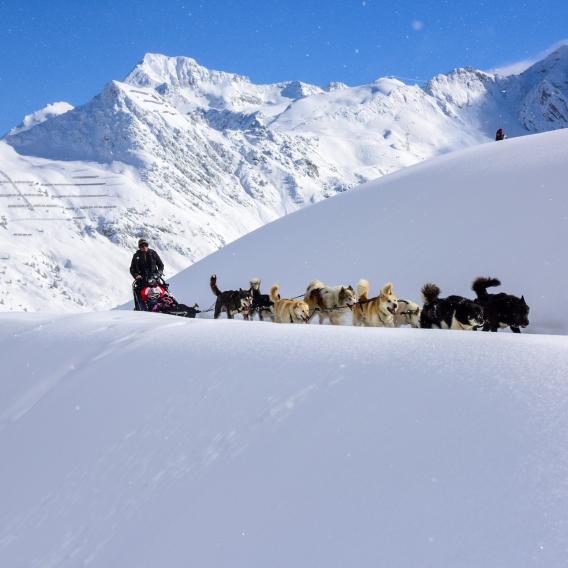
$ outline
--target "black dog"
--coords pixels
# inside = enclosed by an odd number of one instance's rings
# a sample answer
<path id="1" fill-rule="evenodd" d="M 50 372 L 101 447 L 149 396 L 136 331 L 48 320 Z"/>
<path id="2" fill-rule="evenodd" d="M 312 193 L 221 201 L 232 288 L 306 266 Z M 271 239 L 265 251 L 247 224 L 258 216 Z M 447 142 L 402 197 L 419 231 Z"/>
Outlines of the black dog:
<path id="1" fill-rule="evenodd" d="M 482 330 L 496 332 L 499 327 L 509 327 L 515 333 L 521 333 L 520 328 L 526 328 L 529 324 L 528 314 L 530 309 L 523 296 L 520 298 L 506 293 L 490 294 L 487 292 L 487 288 L 501 285 L 500 281 L 495 278 L 489 278 L 479 277 L 473 282 L 472 287 L 473 291 L 477 294 L 477 298 L 476 302 L 483 307 L 485 323 Z"/>
<path id="2" fill-rule="evenodd" d="M 437 285 L 429 283 L 422 288 L 422 294 L 425 302 L 420 316 L 420 327 L 430 329 L 435 326 L 440 329 L 448 329 L 471 330 L 484 325 L 483 310 L 480 305 L 473 301 L 463 297 L 455 295 L 449 296 L 446 298 L 439 298 L 441 291 Z"/>
<path id="3" fill-rule="evenodd" d="M 233 319 L 234 315 L 241 313 L 247 320 L 252 302 L 252 296 L 250 290 L 227 291 L 221 292 L 216 283 L 216 275 L 212 275 L 210 279 L 210 286 L 213 293 L 217 296 L 217 300 L 215 304 L 214 317 L 216 320 L 224 310 L 229 319 Z"/>
<path id="4" fill-rule="evenodd" d="M 261 282 L 259 278 L 254 278 L 250 280 L 250 291 L 252 295 L 252 303 L 250 313 L 250 319 L 253 319 L 254 314 L 258 313 L 260 320 L 269 319 L 273 319 L 273 304 L 268 294 L 262 294 L 260 291 L 260 286 Z"/>

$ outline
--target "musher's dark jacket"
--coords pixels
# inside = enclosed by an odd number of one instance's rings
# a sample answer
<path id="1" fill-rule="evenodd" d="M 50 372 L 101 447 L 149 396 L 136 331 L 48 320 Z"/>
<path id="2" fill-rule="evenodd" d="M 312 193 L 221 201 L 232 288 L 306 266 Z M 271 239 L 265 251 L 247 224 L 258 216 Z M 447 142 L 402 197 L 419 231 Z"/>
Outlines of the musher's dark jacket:
<path id="1" fill-rule="evenodd" d="M 148 249 L 147 251 L 138 250 L 133 256 L 130 268 L 130 272 L 134 279 L 140 274 L 145 281 L 154 276 L 159 272 L 163 272 L 164 266 L 157 252 L 152 249 Z"/>

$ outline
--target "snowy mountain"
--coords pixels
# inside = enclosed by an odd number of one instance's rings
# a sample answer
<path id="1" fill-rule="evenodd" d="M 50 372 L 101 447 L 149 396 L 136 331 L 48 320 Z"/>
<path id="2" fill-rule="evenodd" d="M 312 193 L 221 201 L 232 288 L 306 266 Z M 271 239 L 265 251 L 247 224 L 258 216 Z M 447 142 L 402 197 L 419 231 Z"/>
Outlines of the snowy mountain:
<path id="1" fill-rule="evenodd" d="M 2 303 L 3 309 L 78 309 L 101 308 L 126 297 L 129 284 L 128 258 L 139 235 L 148 237 L 164 257 L 170 275 L 259 226 L 298 209 L 427 158 L 488 141 L 500 125 L 511 135 L 568 127 L 568 47 L 563 47 L 518 76 L 502 77 L 465 68 L 436 77 L 425 86 L 406 85 L 395 79 L 380 79 L 371 84 L 351 88 L 335 83 L 324 89 L 296 81 L 257 86 L 244 76 L 206 69 L 189 58 L 148 54 L 123 82 L 113 81 L 89 103 L 48 118 L 12 131 L 0 145 L 1 188 L 9 191 L 0 202 L 0 258 L 8 260 L 0 272 L 9 290 Z"/>
<path id="2" fill-rule="evenodd" d="M 568 240 L 568 193 L 565 188 L 568 177 L 568 129 L 486 144 L 435 158 L 361 186 L 354 190 L 297 212 L 250 233 L 176 275 L 171 281 L 172 291 L 183 301 L 207 307 L 215 300 L 208 286 L 209 275 L 217 274 L 221 289 L 245 288 L 252 276 L 261 277 L 265 293 L 273 283 L 280 283 L 283 298 L 302 294 L 311 280 L 319 279 L 328 284 L 355 284 L 362 278 L 369 279 L 374 295 L 388 281 L 394 282 L 394 290 L 400 297 L 420 302 L 420 289 L 427 282 L 437 282 L 445 295 L 456 294 L 472 297 L 471 284 L 476 276 L 497 276 L 504 286 L 495 290 L 524 296 L 531 307 L 529 333 L 568 333 L 568 320 L 563 307 L 568 305 L 565 245 Z"/>
<path id="3" fill-rule="evenodd" d="M 401 567 L 565 567 L 568 547 L 568 462 L 565 451 L 568 440 L 568 337 L 559 337 L 421 330 L 284 325 L 255 322 L 186 320 L 157 314 L 102 312 L 82 315 L 0 314 L 2 377 L 0 381 L 0 565 L 4 567 L 178 568 Z"/>

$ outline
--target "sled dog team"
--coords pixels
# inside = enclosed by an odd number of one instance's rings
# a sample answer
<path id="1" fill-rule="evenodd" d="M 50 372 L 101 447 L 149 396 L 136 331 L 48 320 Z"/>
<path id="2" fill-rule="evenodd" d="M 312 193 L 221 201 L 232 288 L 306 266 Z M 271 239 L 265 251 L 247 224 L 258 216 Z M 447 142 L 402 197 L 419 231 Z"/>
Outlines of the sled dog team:
<path id="1" fill-rule="evenodd" d="M 386 283 L 377 296 L 369 297 L 370 282 L 360 279 L 355 292 L 351 286 L 340 285 L 328 286 L 317 279 L 309 283 L 303 299 L 287 299 L 280 296 L 280 287 L 277 283 L 271 287 L 269 295 L 260 292 L 260 278 L 252 278 L 248 289 L 221 291 L 217 284 L 217 278 L 214 274 L 210 280 L 210 287 L 216 298 L 214 314 L 216 320 L 224 311 L 230 319 L 239 313 L 246 319 L 253 319 L 256 313 L 260 320 L 267 320 L 279 323 L 308 323 L 317 313 L 320 325 L 328 320 L 331 325 L 339 325 L 345 313 L 351 312 L 353 326 L 388 327 L 400 327 L 406 325 L 416 328 L 436 328 L 443 329 L 496 331 L 500 328 L 509 327 L 515 333 L 520 333 L 520 329 L 529 326 L 529 308 L 524 299 L 505 293 L 491 294 L 486 289 L 501 285 L 499 279 L 479 277 L 472 283 L 472 289 L 476 294 L 475 300 L 455 295 L 440 297 L 441 291 L 437 285 L 429 283 L 422 287 L 423 307 L 411 301 L 398 298 L 394 292 L 392 283 Z"/>

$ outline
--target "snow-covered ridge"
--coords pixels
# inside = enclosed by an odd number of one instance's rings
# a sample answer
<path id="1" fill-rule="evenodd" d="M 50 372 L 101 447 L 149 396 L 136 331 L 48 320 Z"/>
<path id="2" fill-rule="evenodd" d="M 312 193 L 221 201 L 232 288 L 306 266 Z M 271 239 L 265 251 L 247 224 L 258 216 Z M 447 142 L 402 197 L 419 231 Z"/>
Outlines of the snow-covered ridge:
<path id="1" fill-rule="evenodd" d="M 9 262 L 5 268 L 10 291 L 0 305 L 4 309 L 61 309 L 83 309 L 102 305 L 89 290 L 101 287 L 114 293 L 116 302 L 126 297 L 117 291 L 128 288 L 128 275 L 109 281 L 97 261 L 84 270 L 101 273 L 96 283 L 82 285 L 60 280 L 57 289 L 67 292 L 51 303 L 36 300 L 48 296 L 69 255 L 63 243 L 73 242 L 82 261 L 88 264 L 90 258 L 108 257 L 109 265 L 123 264 L 139 236 L 146 235 L 163 256 L 170 271 L 177 271 L 265 223 L 368 181 L 437 155 L 489 141 L 500 126 L 513 136 L 568 126 L 566 73 L 568 68 L 568 50 L 563 47 L 519 76 L 505 78 L 464 68 L 435 78 L 424 87 L 384 78 L 358 88 L 332 84 L 325 89 L 296 81 L 259 85 L 240 75 L 207 69 L 190 58 L 148 54 L 124 81 L 112 81 L 88 103 L 6 137 L 0 144 L 0 170 L 11 178 L 53 189 L 53 182 L 74 187 L 81 195 L 61 210 L 55 206 L 62 197 L 47 189 L 47 206 L 43 196 L 0 198 L 0 257 L 10 249 L 20 265 Z M 118 186 L 124 189 L 91 204 L 87 184 L 77 185 L 77 170 L 87 170 L 101 180 L 111 172 L 129 172 Z M 24 267 L 47 265 L 42 277 Z M 71 221 L 51 223 L 50 219 L 67 219 L 70 210 L 77 211 Z M 45 240 L 45 219 L 49 219 L 51 238 Z M 1 189 L 10 182 L 3 177 Z"/>
<path id="2" fill-rule="evenodd" d="M 0 384 L 0 566 L 112 567 L 310 567 L 343 568 L 350 566 L 564 567 L 568 542 L 568 462 L 565 449 L 568 442 L 568 339 L 564 337 L 279 325 L 256 322 L 184 320 L 158 314 L 103 312 L 62 317 L 43 314 L 0 314 L 1 379 Z"/>
<path id="3" fill-rule="evenodd" d="M 298 81 L 291 81 L 270 85 L 255 85 L 246 76 L 220 71 L 210 70 L 198 64 L 194 59 L 187 57 L 169 57 L 158 54 L 146 54 L 144 58 L 123 81 L 128 84 L 141 87 L 150 87 L 165 92 L 171 90 L 185 94 L 190 100 L 193 96 L 202 97 L 201 103 L 213 108 L 224 108 L 237 111 L 248 109 L 249 111 L 260 110 L 261 107 L 288 103 L 292 100 L 322 92 L 321 88 Z"/>

